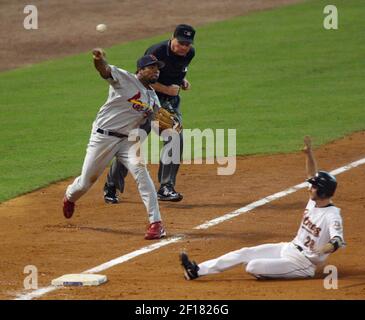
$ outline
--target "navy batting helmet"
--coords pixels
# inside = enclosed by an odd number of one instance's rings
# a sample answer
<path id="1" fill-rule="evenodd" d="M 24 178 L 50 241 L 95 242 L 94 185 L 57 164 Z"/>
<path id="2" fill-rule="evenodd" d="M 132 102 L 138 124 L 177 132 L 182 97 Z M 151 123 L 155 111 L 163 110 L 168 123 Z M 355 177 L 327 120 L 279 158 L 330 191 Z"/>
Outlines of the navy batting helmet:
<path id="1" fill-rule="evenodd" d="M 329 173 L 324 171 L 318 171 L 315 176 L 307 180 L 307 182 L 308 182 L 314 186 L 317 187 L 317 195 L 321 198 L 328 198 L 333 196 L 337 187 L 337 181 L 335 177 Z"/>

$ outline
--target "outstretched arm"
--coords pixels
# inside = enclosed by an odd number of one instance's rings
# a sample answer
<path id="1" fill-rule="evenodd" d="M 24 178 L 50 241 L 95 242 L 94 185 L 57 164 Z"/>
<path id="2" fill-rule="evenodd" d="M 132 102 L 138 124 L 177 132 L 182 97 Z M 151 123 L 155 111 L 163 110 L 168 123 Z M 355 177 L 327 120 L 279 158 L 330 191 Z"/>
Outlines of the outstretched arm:
<path id="1" fill-rule="evenodd" d="M 102 78 L 106 79 L 111 78 L 111 69 L 106 60 L 105 59 L 106 55 L 103 49 L 99 48 L 96 48 L 92 50 L 92 51 L 95 69 L 96 68 L 100 74 Z"/>
<path id="2" fill-rule="evenodd" d="M 306 167 L 307 177 L 310 178 L 314 176 L 317 171 L 317 166 L 315 158 L 313 153 L 312 146 L 312 142 L 310 137 L 309 136 L 305 136 L 304 141 L 304 146 L 303 150 L 306 155 Z"/>

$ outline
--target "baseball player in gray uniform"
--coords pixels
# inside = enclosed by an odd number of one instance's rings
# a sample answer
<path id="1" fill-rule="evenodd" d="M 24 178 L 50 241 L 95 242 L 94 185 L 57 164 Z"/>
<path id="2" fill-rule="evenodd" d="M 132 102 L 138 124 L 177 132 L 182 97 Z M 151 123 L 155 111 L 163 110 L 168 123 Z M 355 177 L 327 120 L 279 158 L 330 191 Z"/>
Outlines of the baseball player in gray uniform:
<path id="1" fill-rule="evenodd" d="M 150 84 L 155 83 L 159 76 L 159 69 L 165 65 L 152 55 L 146 55 L 137 60 L 137 73 L 133 74 L 127 71 L 108 64 L 105 59 L 105 54 L 102 49 L 98 48 L 93 50 L 94 65 L 102 77 L 109 82 L 109 95 L 107 100 L 100 109 L 92 126 L 92 130 L 81 173 L 67 189 L 63 200 L 63 212 L 65 217 L 69 219 L 73 215 L 76 201 L 89 190 L 92 185 L 102 173 L 115 155 L 128 169 L 137 183 L 139 192 L 148 213 L 150 224 L 145 236 L 146 240 L 158 239 L 166 235 L 161 220 L 156 190 L 144 163 L 135 158 L 130 150 L 136 146 L 137 141 L 129 141 L 129 135 L 133 129 L 138 129 L 147 119 L 152 119 L 160 107 L 159 99 Z"/>
<path id="2" fill-rule="evenodd" d="M 174 113 L 178 118 L 181 125 L 182 123 L 182 114 L 180 106 L 180 89 L 185 90 L 189 90 L 191 86 L 189 82 L 186 78 L 188 67 L 195 55 L 195 49 L 193 45 L 195 34 L 195 30 L 191 25 L 181 24 L 177 26 L 171 39 L 153 45 L 146 50 L 145 54 L 152 54 L 159 60 L 165 63 L 165 67 L 161 70 L 158 82 L 154 83 L 153 86 L 163 108 Z M 176 178 L 181 163 L 171 163 L 168 161 L 171 155 L 168 148 L 162 148 L 161 157 L 158 175 L 158 179 L 160 187 L 157 193 L 159 201 L 170 201 L 177 202 L 183 200 L 183 195 L 175 190 Z M 118 203 L 119 199 L 117 194 L 117 190 L 123 193 L 127 171 L 125 167 L 114 159 L 110 168 L 104 188 L 104 198 L 106 203 Z M 181 131 L 179 135 L 180 156 L 182 160 L 183 148 L 183 132 Z M 149 133 L 150 129 L 147 122 L 140 128 Z M 170 141 L 164 141 L 164 146 L 169 147 Z"/>
<path id="3" fill-rule="evenodd" d="M 304 139 L 306 157 L 310 198 L 305 210 L 302 221 L 296 236 L 292 241 L 273 244 L 267 244 L 239 249 L 228 253 L 215 259 L 206 261 L 198 265 L 189 259 L 186 253 L 181 253 L 180 258 L 186 280 L 191 280 L 203 276 L 222 272 L 237 265 L 245 265 L 247 272 L 258 278 L 264 279 L 273 278 L 308 278 L 314 276 L 317 265 L 323 263 L 329 255 L 344 245 L 343 229 L 340 209 L 333 204 L 331 199 L 335 192 L 337 185 L 335 177 L 324 171 L 317 171 L 314 157 L 312 151 L 310 137 Z"/>

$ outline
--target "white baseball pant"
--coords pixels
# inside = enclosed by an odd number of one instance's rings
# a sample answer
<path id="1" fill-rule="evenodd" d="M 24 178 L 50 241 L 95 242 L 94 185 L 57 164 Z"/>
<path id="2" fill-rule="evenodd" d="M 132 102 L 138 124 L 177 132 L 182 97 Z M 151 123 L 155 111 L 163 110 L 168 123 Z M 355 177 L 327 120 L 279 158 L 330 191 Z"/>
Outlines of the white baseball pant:
<path id="1" fill-rule="evenodd" d="M 66 196 L 69 201 L 76 202 L 80 197 L 86 193 L 102 173 L 114 156 L 127 167 L 136 181 L 140 195 L 147 210 L 150 223 L 161 221 L 161 217 L 157 198 L 156 189 L 144 163 L 138 162 L 130 156 L 129 151 L 136 143 L 135 141 L 128 141 L 128 138 L 120 138 L 103 134 L 97 133 L 95 128 L 93 128 L 87 148 L 86 154 L 83 165 L 81 175 L 75 179 L 73 183 L 69 185 L 66 191 Z"/>
<path id="2" fill-rule="evenodd" d="M 206 261 L 198 265 L 199 267 L 198 275 L 201 276 L 223 272 L 228 269 L 241 264 L 246 265 L 246 271 L 254 276 L 258 278 L 284 278 L 286 279 L 314 277 L 316 267 L 291 243 L 278 243 L 276 244 L 266 244 L 253 247 L 244 248 L 230 252 L 215 259 Z"/>

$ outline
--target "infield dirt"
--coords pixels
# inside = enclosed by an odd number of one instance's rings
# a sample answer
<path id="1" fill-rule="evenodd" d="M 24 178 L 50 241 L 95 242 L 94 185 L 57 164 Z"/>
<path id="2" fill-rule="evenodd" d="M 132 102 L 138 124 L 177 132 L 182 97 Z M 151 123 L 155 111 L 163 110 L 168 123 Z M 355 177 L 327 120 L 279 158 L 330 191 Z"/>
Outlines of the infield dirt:
<path id="1" fill-rule="evenodd" d="M 177 254 L 185 248 L 197 262 L 203 261 L 242 247 L 291 240 L 297 231 L 308 197 L 307 192 L 303 190 L 254 210 L 244 215 L 206 230 L 192 230 L 195 226 L 303 181 L 305 177 L 305 163 L 303 153 L 281 155 L 238 157 L 237 170 L 233 176 L 216 176 L 216 165 L 182 165 L 177 188 L 185 195 L 181 203 L 160 203 L 163 220 L 169 236 L 184 234 L 186 239 L 102 272 L 110 279 L 107 284 L 94 288 L 61 289 L 42 298 L 47 299 L 364 299 L 365 295 L 365 255 L 363 231 L 365 227 L 363 213 L 365 209 L 364 182 L 365 177 L 364 168 L 360 166 L 338 176 L 339 186 L 334 202 L 342 209 L 347 247 L 334 254 L 326 263 L 335 265 L 339 271 L 339 290 L 326 290 L 323 286 L 324 275 L 320 268 L 317 278 L 309 280 L 285 281 L 257 281 L 238 267 L 219 275 L 211 276 L 194 281 L 184 281 Z M 108 205 L 103 202 L 102 192 L 105 173 L 91 189 L 77 204 L 76 212 L 72 220 L 64 220 L 62 212 L 62 198 L 66 187 L 73 179 L 68 180 L 0 204 L 2 245 L 0 249 L 1 288 L 0 299 L 10 299 L 22 290 L 24 277 L 23 270 L 26 265 L 35 265 L 39 270 L 39 286 L 48 286 L 52 279 L 64 274 L 81 272 L 152 243 L 143 239 L 147 223 L 146 213 L 132 178 L 127 176 L 127 187 L 120 204 Z M 365 157 L 364 133 L 360 132 L 322 147 L 315 151 L 321 168 L 330 170 Z M 151 176 L 156 178 L 157 166 L 150 166 Z"/>
<path id="2" fill-rule="evenodd" d="M 296 232 L 307 200 L 307 191 L 303 190 L 204 231 L 192 230 L 197 225 L 303 181 L 305 177 L 304 156 L 300 153 L 265 156 L 238 157 L 236 173 L 232 176 L 216 176 L 216 165 L 182 165 L 176 189 L 185 195 L 181 203 L 160 203 L 162 216 L 169 236 L 185 234 L 185 240 L 142 256 L 103 272 L 110 279 L 107 284 L 94 288 L 66 288 L 47 295 L 42 299 L 365 299 L 365 255 L 363 231 L 365 227 L 363 216 L 365 208 L 365 174 L 363 166 L 338 175 L 339 186 L 334 202 L 342 209 L 347 247 L 329 258 L 327 264 L 334 264 L 339 270 L 339 289 L 326 291 L 323 286 L 324 275 L 320 267 L 316 279 L 289 281 L 256 281 L 239 267 L 219 275 L 211 276 L 190 282 L 184 281 L 178 258 L 179 250 L 186 249 L 194 260 L 199 262 L 245 246 L 292 240 Z M 146 213 L 134 183 L 128 175 L 126 190 L 119 205 L 106 205 L 103 200 L 102 189 L 106 173 L 77 204 L 75 216 L 69 221 L 64 220 L 62 213 L 62 199 L 66 187 L 72 180 L 63 181 L 0 204 L 2 246 L 0 248 L 0 299 L 11 299 L 23 289 L 24 269 L 25 265 L 36 265 L 39 271 L 39 287 L 48 286 L 52 279 L 67 273 L 80 272 L 152 243 L 142 239 L 148 223 Z M 106 4 L 96 1 L 33 1 L 40 13 L 40 29 L 36 32 L 25 31 L 22 24 L 24 17 L 22 1 L 0 2 L 0 19 L 1 41 L 7 45 L 1 48 L 0 70 L 6 70 L 45 60 L 90 50 L 95 46 L 107 47 L 116 44 L 172 31 L 176 23 L 183 22 L 199 25 L 285 4 L 300 2 L 295 0 L 241 1 L 157 1 L 110 1 Z M 365 157 L 365 133 L 358 132 L 315 150 L 321 169 L 330 170 Z M 108 24 L 108 33 L 98 34 L 94 27 L 100 23 Z M 152 178 L 156 181 L 157 166 L 149 166 Z"/>

